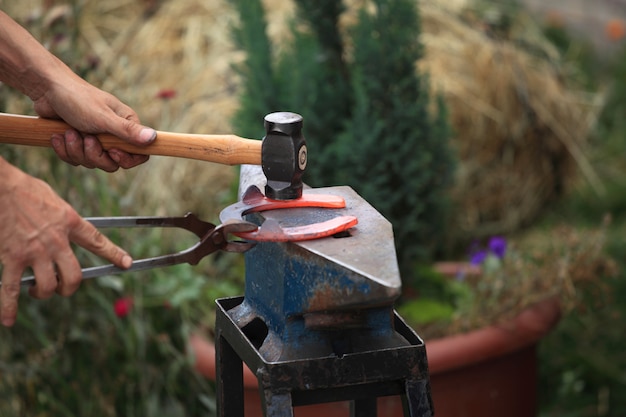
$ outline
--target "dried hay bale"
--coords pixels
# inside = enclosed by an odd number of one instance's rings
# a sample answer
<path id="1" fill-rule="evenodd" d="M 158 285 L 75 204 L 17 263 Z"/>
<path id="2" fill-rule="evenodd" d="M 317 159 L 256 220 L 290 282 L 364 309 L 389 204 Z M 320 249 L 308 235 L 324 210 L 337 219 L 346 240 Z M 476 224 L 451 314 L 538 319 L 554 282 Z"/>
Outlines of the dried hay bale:
<path id="1" fill-rule="evenodd" d="M 563 69 L 554 58 L 556 53 L 543 44 L 542 57 L 525 51 L 512 42 L 490 38 L 486 33 L 461 21 L 458 14 L 449 12 L 433 2 L 423 2 L 421 12 L 426 55 L 419 67 L 429 73 L 433 89 L 442 93 L 450 111 L 451 123 L 454 130 L 453 146 L 460 160 L 452 196 L 457 209 L 452 232 L 457 237 L 473 238 L 512 232 L 534 220 L 549 201 L 563 194 L 581 170 L 590 181 L 596 178 L 584 154 L 594 108 L 568 87 Z"/>
<path id="2" fill-rule="evenodd" d="M 138 111 L 143 122 L 160 130 L 190 133 L 231 133 L 230 118 L 237 105 L 235 94 L 236 75 L 230 66 L 240 58 L 230 43 L 230 29 L 235 13 L 225 2 L 174 1 L 162 2 L 147 15 L 142 12 L 126 18 L 132 21 L 110 40 L 99 10 L 103 2 L 88 2 L 93 9 L 86 9 L 81 33 L 90 38 L 106 66 L 102 69 L 107 75 L 103 84 L 104 89 L 113 92 Z M 159 157 L 139 169 L 132 192 L 129 196 L 129 201 L 147 201 L 164 214 L 175 214 L 190 210 L 208 219 L 218 214 L 235 176 L 235 169 L 205 162 Z M 113 15 L 108 27 L 113 28 L 121 22 Z M 170 98 L 163 98 L 161 92 L 171 90 L 175 95 Z"/>

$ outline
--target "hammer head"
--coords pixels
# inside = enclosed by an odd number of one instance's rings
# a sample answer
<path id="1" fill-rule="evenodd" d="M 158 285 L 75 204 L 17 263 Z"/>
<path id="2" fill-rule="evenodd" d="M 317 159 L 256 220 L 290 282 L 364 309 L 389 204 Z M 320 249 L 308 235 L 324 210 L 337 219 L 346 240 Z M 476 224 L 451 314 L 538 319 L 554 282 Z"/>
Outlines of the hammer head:
<path id="1" fill-rule="evenodd" d="M 265 188 L 265 194 L 269 199 L 284 200 L 296 199 L 302 196 L 302 176 L 307 164 L 307 153 L 306 142 L 302 132 L 303 120 L 301 116 L 295 113 L 285 112 L 277 112 L 266 115 L 264 121 L 266 134 L 262 142 L 262 168 L 267 180 L 267 184 Z"/>

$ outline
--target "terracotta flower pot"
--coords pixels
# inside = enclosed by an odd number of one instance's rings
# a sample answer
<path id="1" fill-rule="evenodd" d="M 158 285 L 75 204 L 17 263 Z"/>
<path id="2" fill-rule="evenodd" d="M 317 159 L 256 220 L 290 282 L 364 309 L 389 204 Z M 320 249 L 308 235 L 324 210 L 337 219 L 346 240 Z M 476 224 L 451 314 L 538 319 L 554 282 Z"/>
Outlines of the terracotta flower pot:
<path id="1" fill-rule="evenodd" d="M 525 310 L 510 322 L 487 327 L 463 334 L 426 341 L 427 352 L 433 399 L 437 417 L 469 417 L 488 416 L 531 417 L 536 416 L 537 368 L 536 349 L 538 343 L 559 321 L 561 310 L 557 299 L 548 299 Z"/>
<path id="2" fill-rule="evenodd" d="M 548 299 L 525 310 L 514 319 L 506 323 L 490 326 L 463 334 L 426 341 L 430 378 L 436 417 L 531 417 L 536 415 L 536 380 L 537 376 L 536 345 L 556 324 L 560 317 L 560 308 L 557 299 Z M 213 343 L 202 336 L 194 335 L 188 341 L 196 359 L 195 367 L 202 375 L 215 380 L 215 349 Z M 294 408 L 296 417 L 337 417 L 349 415 L 349 405 L 345 403 L 329 403 Z M 253 373 L 244 365 L 245 411 L 247 417 L 262 416 L 257 380 Z M 378 399 L 378 415 L 382 417 L 403 416 L 399 397 L 383 397 Z"/>

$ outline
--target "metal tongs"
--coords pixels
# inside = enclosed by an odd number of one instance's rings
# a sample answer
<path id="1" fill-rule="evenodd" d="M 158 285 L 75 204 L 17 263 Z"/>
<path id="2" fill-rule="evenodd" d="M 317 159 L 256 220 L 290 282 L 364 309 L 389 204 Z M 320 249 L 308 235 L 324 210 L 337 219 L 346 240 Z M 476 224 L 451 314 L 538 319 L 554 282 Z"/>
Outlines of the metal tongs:
<path id="1" fill-rule="evenodd" d="M 191 212 L 182 217 L 104 217 L 84 218 L 98 228 L 149 227 L 165 227 L 180 228 L 191 232 L 200 238 L 200 242 L 181 252 L 133 261 L 132 267 L 124 269 L 111 265 L 92 267 L 82 269 L 83 279 L 93 278 L 108 275 L 139 271 L 185 263 L 196 265 L 206 256 L 220 250 L 241 253 L 250 249 L 256 244 L 253 242 L 229 241 L 229 235 L 234 234 L 252 232 L 258 229 L 258 225 L 242 220 L 231 220 L 217 226 L 201 220 Z M 36 280 L 34 276 L 22 277 L 21 285 L 34 285 Z"/>

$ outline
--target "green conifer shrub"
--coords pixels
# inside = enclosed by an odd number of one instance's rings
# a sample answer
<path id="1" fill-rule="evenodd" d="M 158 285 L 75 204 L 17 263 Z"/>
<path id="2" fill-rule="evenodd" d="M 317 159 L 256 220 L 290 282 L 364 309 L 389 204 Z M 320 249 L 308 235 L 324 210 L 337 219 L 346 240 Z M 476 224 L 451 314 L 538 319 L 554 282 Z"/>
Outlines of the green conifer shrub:
<path id="1" fill-rule="evenodd" d="M 303 115 L 310 156 L 305 182 L 313 186 L 350 185 L 393 223 L 402 274 L 412 273 L 416 262 L 429 260 L 434 252 L 441 248 L 447 203 L 447 190 L 452 183 L 454 159 L 448 144 L 449 131 L 446 110 L 442 100 L 432 100 L 427 77 L 417 71 L 416 64 L 424 53 L 419 39 L 420 23 L 415 0 L 374 0 L 369 8 L 360 10 L 357 23 L 343 31 L 338 22 L 345 8 L 342 2 L 334 0 L 296 0 L 297 16 L 291 27 L 293 38 L 289 45 L 282 45 L 278 54 L 267 37 L 265 17 L 259 0 L 236 0 L 241 22 L 234 32 L 238 47 L 247 53 L 247 60 L 238 68 L 244 79 L 240 107 L 233 124 L 241 135 L 259 137 L 259 120 L 269 112 L 280 110 L 294 111 Z M 264 47 L 255 48 L 251 38 Z"/>

